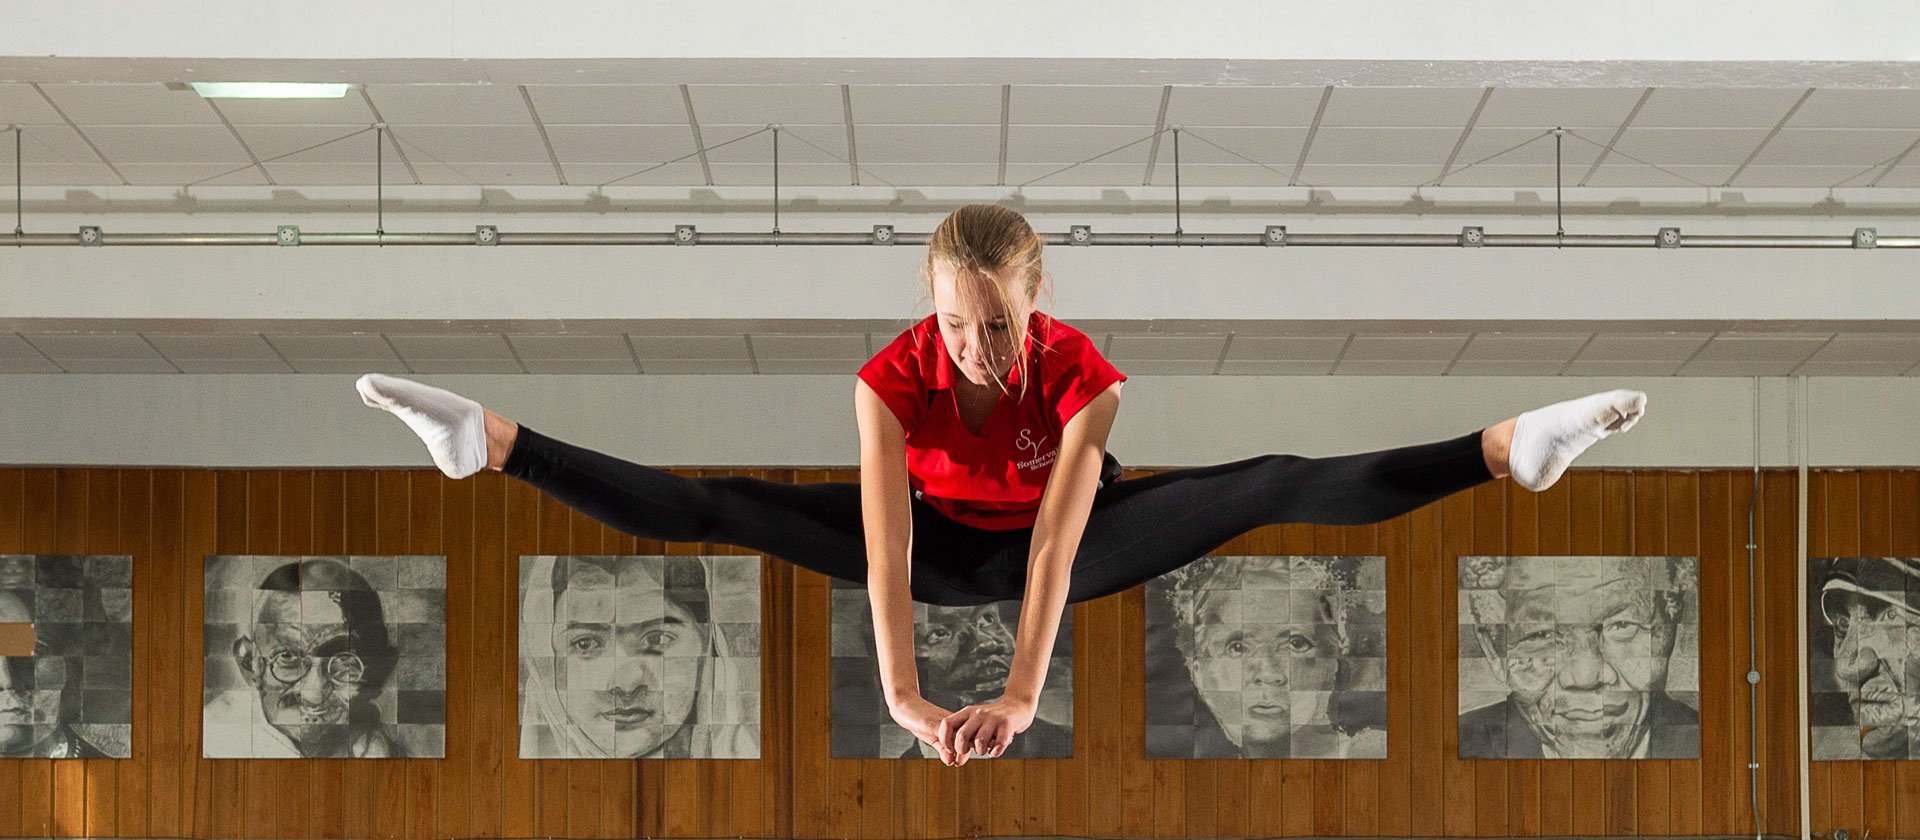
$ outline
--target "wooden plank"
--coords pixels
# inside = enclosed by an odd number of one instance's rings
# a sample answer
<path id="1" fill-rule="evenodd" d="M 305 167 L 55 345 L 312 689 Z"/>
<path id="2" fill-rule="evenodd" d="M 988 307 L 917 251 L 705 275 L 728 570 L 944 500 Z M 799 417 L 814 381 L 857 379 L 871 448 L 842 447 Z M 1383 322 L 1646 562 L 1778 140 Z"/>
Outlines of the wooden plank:
<path id="1" fill-rule="evenodd" d="M 153 683 L 148 709 L 149 789 L 147 801 L 149 835 L 159 837 L 184 836 L 192 832 L 191 803 L 182 801 L 198 752 L 198 743 L 188 739 L 189 719 L 197 720 L 200 712 L 199 670 L 191 667 L 201 652 L 187 646 L 185 627 L 191 618 L 184 611 L 185 592 L 198 586 L 200 580 L 189 572 L 196 564 L 183 552 L 186 476 L 179 470 L 155 470 L 152 479 L 152 518 L 151 547 L 145 557 L 135 557 L 135 587 L 148 593 L 147 601 L 136 604 L 136 632 L 145 635 L 157 662 L 178 661 L 184 667 L 141 669 Z M 194 683 L 187 682 L 187 672 L 192 671 Z"/>
<path id="2" fill-rule="evenodd" d="M 1887 490 L 1889 497 L 1888 508 L 1893 514 L 1889 522 L 1889 555 L 1901 557 L 1920 557 L 1920 517 L 1912 513 L 1920 510 L 1920 470 L 1903 470 L 1891 473 Z M 1889 836 L 1920 837 L 1920 761 L 1911 760 L 1895 763 L 1893 770 L 1895 830 Z"/>
<path id="3" fill-rule="evenodd" d="M 1474 763 L 1459 758 L 1458 735 L 1458 674 L 1456 666 L 1433 667 L 1440 679 L 1438 696 L 1441 720 L 1435 728 L 1443 733 L 1445 749 L 1440 757 L 1438 777 L 1443 794 L 1443 834 L 1450 836 L 1473 836 L 1477 834 L 1477 781 Z M 1452 585 L 1443 585 L 1429 610 L 1434 619 L 1429 625 L 1440 629 L 1440 663 L 1458 662 L 1458 561 L 1461 556 L 1473 554 L 1475 498 L 1473 493 L 1459 493 L 1440 501 L 1439 544 L 1439 573 Z"/>
<path id="4" fill-rule="evenodd" d="M 318 556 L 348 556 L 348 472 L 341 470 L 310 470 L 309 508 L 311 517 L 306 537 L 305 552 Z M 311 761 L 309 793 L 312 804 L 309 819 L 311 837 L 331 840 L 346 837 L 346 758 Z M 372 522 L 367 522 L 357 528 L 368 535 L 372 534 Z"/>
<path id="5" fill-rule="evenodd" d="M 121 761 L 116 769 L 115 834 L 124 837 L 151 836 L 150 776 L 152 755 L 151 738 L 154 722 L 152 716 L 155 674 L 150 668 L 132 668 L 130 706 L 132 721 L 129 737 L 130 760 Z M 135 563 L 150 561 L 152 549 L 151 469 L 124 469 L 116 471 L 119 517 L 118 544 L 113 553 L 133 557 Z M 131 595 L 133 612 L 129 638 L 131 662 L 147 665 L 165 660 L 157 659 L 146 613 L 157 590 L 135 568 Z"/>
<path id="6" fill-rule="evenodd" d="M 1510 782 L 1508 771 L 1512 761 L 1474 761 L 1473 789 L 1475 793 L 1473 831 L 1480 836 L 1509 836 L 1513 833 L 1510 827 L 1511 814 L 1508 799 Z M 1500 483 L 1481 484 L 1471 491 L 1471 555 L 1509 556 L 1507 494 Z M 1453 673 L 1457 681 L 1458 668 L 1446 669 Z"/>
<path id="7" fill-rule="evenodd" d="M 406 482 L 406 506 L 401 513 L 406 517 L 405 553 L 414 556 L 444 556 L 443 494 L 450 481 L 438 472 L 427 470 L 410 470 L 396 477 Z M 444 758 L 416 757 L 404 760 L 404 783 L 406 791 L 406 822 L 403 828 L 405 837 L 421 839 L 439 837 L 439 811 L 445 798 L 441 780 Z M 452 650 L 453 621 L 444 599 L 441 604 L 443 656 Z M 442 724 L 446 724 L 445 707 L 452 695 L 448 680 L 442 680 Z M 443 599 L 450 596 L 450 570 L 443 566 Z M 443 730 L 442 756 L 452 756 L 451 744 L 446 744 Z"/>
<path id="8" fill-rule="evenodd" d="M 181 552 L 184 644 L 181 649 L 198 653 L 204 649 L 204 585 L 205 557 L 220 552 L 220 476 L 212 470 L 193 470 L 186 473 L 184 526 Z M 216 837 L 215 824 L 221 818 L 215 812 L 217 802 L 227 812 L 233 812 L 230 786 L 223 788 L 214 768 L 232 763 L 203 759 L 201 690 L 204 673 L 203 656 L 191 655 L 183 659 L 185 688 L 193 700 L 183 714 L 188 760 L 183 766 L 183 825 L 190 828 L 193 837 L 203 838 Z"/>
<path id="9" fill-rule="evenodd" d="M 283 812 L 299 810 L 304 819 L 305 800 L 295 805 L 283 805 L 281 792 L 293 787 L 292 771 L 305 762 L 278 760 L 254 760 L 245 762 L 243 773 L 238 781 L 241 796 L 238 801 L 244 808 L 243 827 L 247 837 L 281 837 L 280 817 Z M 245 506 L 237 521 L 223 524 L 223 530 L 230 526 L 241 535 L 242 544 L 236 548 L 236 553 L 255 555 L 281 555 L 279 522 L 280 508 L 279 474 L 273 470 L 231 471 L 241 485 Z M 223 516 L 230 512 L 223 508 Z"/>
<path id="10" fill-rule="evenodd" d="M 500 648 L 492 654 L 496 682 L 518 693 L 518 626 L 519 573 L 522 555 L 542 553 L 539 541 L 541 494 L 529 484 L 500 477 L 488 494 L 497 494 L 501 512 L 500 528 L 484 530 L 490 545 L 498 545 L 491 567 L 496 576 L 492 591 L 496 594 L 495 608 L 503 618 L 498 625 L 502 632 Z M 551 762 L 521 759 L 518 750 L 519 724 L 515 716 L 504 711 L 495 718 L 500 744 L 500 782 L 504 789 L 501 837 L 551 836 L 565 831 L 564 811 L 548 825 L 548 815 L 540 800 L 543 765 L 555 765 Z M 554 773 L 564 779 L 564 769 Z"/>
<path id="11" fill-rule="evenodd" d="M 1700 552 L 1700 514 L 1701 498 L 1700 473 L 1688 470 L 1667 473 L 1666 551 L 1669 555 L 1698 557 Z M 1674 835 L 1696 835 L 1702 832 L 1702 805 L 1701 762 L 1697 760 L 1670 761 L 1668 770 L 1669 830 Z M 1696 626 L 1704 628 L 1707 623 L 1696 613 Z M 1700 755 L 1707 755 L 1703 739 Z M 1706 645 L 1703 639 L 1700 643 L 1702 654 Z M 1701 600 L 1696 589 L 1696 605 Z M 1704 720 L 1711 715 L 1702 715 L 1704 728 Z M 1706 575 L 1703 565 L 1701 575 Z"/>

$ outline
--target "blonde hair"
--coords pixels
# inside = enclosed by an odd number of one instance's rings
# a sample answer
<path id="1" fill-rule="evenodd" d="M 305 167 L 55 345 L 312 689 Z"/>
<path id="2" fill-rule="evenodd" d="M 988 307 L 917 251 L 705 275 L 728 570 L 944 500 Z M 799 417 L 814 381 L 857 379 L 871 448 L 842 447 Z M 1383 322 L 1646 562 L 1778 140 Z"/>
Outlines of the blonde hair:
<path id="1" fill-rule="evenodd" d="M 936 268 L 943 264 L 953 267 L 956 277 L 956 293 L 960 306 L 970 311 L 997 312 L 1005 316 L 1013 333 L 1015 361 L 1023 397 L 1030 378 L 1025 349 L 1028 329 L 1025 313 L 1045 283 L 1042 261 L 1043 240 L 1019 212 L 994 204 L 970 204 L 954 210 L 938 226 L 930 237 L 922 278 L 930 295 Z M 1021 299 L 1010 297 L 1000 275 L 1009 272 L 1018 280 Z M 1006 382 L 999 382 L 1003 392 L 1007 392 Z M 984 323 L 974 325 L 975 329 L 985 329 Z"/>

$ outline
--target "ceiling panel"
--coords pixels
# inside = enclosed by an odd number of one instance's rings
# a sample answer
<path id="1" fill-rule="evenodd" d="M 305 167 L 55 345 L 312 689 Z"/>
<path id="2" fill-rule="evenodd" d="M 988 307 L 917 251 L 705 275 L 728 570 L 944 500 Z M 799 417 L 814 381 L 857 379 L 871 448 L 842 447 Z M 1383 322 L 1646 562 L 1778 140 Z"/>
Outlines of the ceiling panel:
<path id="1" fill-rule="evenodd" d="M 737 360 L 745 363 L 749 358 L 746 336 L 736 334 L 724 335 L 631 335 L 627 337 L 635 353 L 649 369 L 656 361 L 680 359 L 685 360 Z"/>
<path id="2" fill-rule="evenodd" d="M 193 374 L 251 374 L 292 373 L 297 371 L 287 363 L 277 358 L 250 359 L 242 358 L 214 358 L 210 359 L 174 359 L 173 363 L 182 373 Z"/>
<path id="3" fill-rule="evenodd" d="M 1899 128 L 1920 130 L 1920 89 L 1818 89 L 1795 113 L 1788 125 L 1797 128 L 1827 127 L 1834 128 Z"/>
<path id="4" fill-rule="evenodd" d="M 517 87 L 510 85 L 473 84 L 451 85 L 392 85 L 376 84 L 365 87 L 366 94 L 386 122 L 398 128 L 419 125 L 531 125 L 533 120 Z"/>
<path id="5" fill-rule="evenodd" d="M 855 133 L 859 159 L 863 166 L 872 163 L 918 163 L 997 164 L 999 157 L 999 127 L 962 125 L 859 125 Z"/>
<path id="6" fill-rule="evenodd" d="M 1771 128 L 1779 123 L 1806 90 L 1800 89 L 1713 88 L 1691 89 L 1659 88 L 1652 93 L 1634 121 L 1634 127 L 1665 128 Z"/>
<path id="7" fill-rule="evenodd" d="M 1308 164 L 1302 167 L 1297 179 L 1298 185 L 1315 186 L 1414 186 L 1432 182 L 1440 174 L 1440 162 L 1429 165 L 1401 165 L 1393 166 Z"/>
<path id="8" fill-rule="evenodd" d="M 417 366 L 422 360 L 468 359 L 473 360 L 512 360 L 514 356 L 512 349 L 503 336 L 496 334 L 413 335 L 406 334 L 392 334 L 387 337 L 394 348 L 401 356 Z"/>
<path id="9" fill-rule="evenodd" d="M 1221 87 L 1175 86 L 1168 104 L 1167 124 L 1189 126 L 1310 126 L 1324 92 L 1320 87 Z"/>
<path id="10" fill-rule="evenodd" d="M 1108 357 L 1117 361 L 1170 360 L 1201 360 L 1212 362 L 1219 360 L 1225 346 L 1227 335 L 1193 336 L 1175 336 L 1132 334 L 1111 334 L 1105 353 Z"/>
<path id="11" fill-rule="evenodd" d="M 857 85 L 850 88 L 853 119 L 857 125 L 876 124 L 980 124 L 997 126 L 1001 121 L 1002 87 L 987 85 L 952 85 L 942 86 L 920 85 Z"/>
<path id="12" fill-rule="evenodd" d="M 1558 127 L 1603 131 L 1602 140 L 1624 121 L 1645 90 L 1638 88 L 1496 88 L 1475 124 L 1477 131 L 1488 128 L 1518 128 L 1542 130 Z"/>
<path id="13" fill-rule="evenodd" d="M 23 338 L 47 356 L 63 364 L 69 360 L 98 359 L 161 359 L 160 355 L 141 335 L 130 333 L 44 333 L 40 334 L 23 334 Z"/>
<path id="14" fill-rule="evenodd" d="M 212 359 L 231 360 L 278 360 L 279 356 L 274 347 L 258 334 L 185 334 L 151 333 L 146 335 L 147 341 L 162 354 L 177 362 L 186 359 L 208 360 Z"/>
<path id="15" fill-rule="evenodd" d="M 1016 163 L 1065 165 L 1097 157 L 1097 163 L 1112 165 L 1130 165 L 1136 168 L 1132 180 L 1137 181 L 1144 172 L 1153 132 L 1150 127 L 1120 126 L 1038 126 L 1016 125 L 1009 128 L 1007 159 L 1010 166 Z M 1163 137 L 1162 143 L 1171 143 L 1170 138 Z M 1126 181 L 1107 181 L 1104 183 L 1126 183 Z"/>
<path id="16" fill-rule="evenodd" d="M 0 357 L 0 373 L 15 374 L 56 374 L 62 372 L 60 368 L 51 361 L 41 357 L 36 356 L 28 358 L 10 358 Z"/>
<path id="17" fill-rule="evenodd" d="M 1754 160 L 1753 164 L 1816 165 L 1851 165 L 1862 166 L 1887 163 L 1914 145 L 1920 138 L 1920 131 L 1912 130 L 1836 129 L 1790 129 L 1778 131 Z"/>
<path id="18" fill-rule="evenodd" d="M 1650 334 L 1620 333 L 1600 333 L 1580 351 L 1578 362 L 1601 361 L 1671 361 L 1676 364 L 1690 358 L 1713 337 L 1711 333 L 1654 333 Z"/>
<path id="19" fill-rule="evenodd" d="M 1478 333 L 1471 338 L 1459 355 L 1460 361 L 1524 361 L 1566 363 L 1593 337 L 1589 334 L 1529 335 L 1516 335 L 1497 333 Z"/>
<path id="20" fill-rule="evenodd" d="M 1124 374 L 1131 376 L 1142 375 L 1212 375 L 1218 365 L 1218 359 L 1201 360 L 1195 359 L 1140 359 L 1116 363 Z"/>
<path id="21" fill-rule="evenodd" d="M 546 150 L 538 132 L 531 124 L 523 125 L 415 125 L 394 128 L 392 134 L 409 155 L 424 154 L 427 160 L 452 163 L 469 162 L 507 163 L 522 162 L 548 162 Z"/>
<path id="22" fill-rule="evenodd" d="M 1357 360 L 1368 361 L 1393 360 L 1413 360 L 1449 362 L 1457 356 L 1469 338 L 1468 334 L 1403 335 L 1355 334 L 1346 349 L 1341 361 Z"/>
<path id="23" fill-rule="evenodd" d="M 1847 186 L 1865 187 L 1880 168 L 1855 165 L 1833 166 L 1767 166 L 1753 165 L 1744 169 L 1731 181 L 1731 185 L 1747 187 L 1794 187 L 1801 188 Z"/>
<path id="24" fill-rule="evenodd" d="M 1450 128 L 1456 136 L 1467 123 L 1483 93 L 1482 88 L 1414 88 L 1340 87 L 1333 92 L 1321 121 L 1322 127 L 1427 127 Z"/>
<path id="25" fill-rule="evenodd" d="M 1718 186 L 1725 183 L 1738 167 L 1735 163 L 1709 166 L 1664 165 L 1660 168 L 1629 162 L 1625 158 L 1615 155 L 1607 159 L 1620 162 L 1601 165 L 1593 175 L 1585 180 L 1584 185 L 1598 187 L 1675 187 L 1701 184 Z"/>
<path id="26" fill-rule="evenodd" d="M 30 126 L 45 124 L 64 124 L 62 118 L 30 84 L 18 83 L 0 83 L 0 124 L 18 124 Z"/>
<path id="27" fill-rule="evenodd" d="M 1153 126 L 1157 122 L 1163 89 L 1158 86 L 1021 85 L 1011 88 L 1009 107 L 1009 122 L 1016 125 Z"/>
<path id="28" fill-rule="evenodd" d="M 1181 160 L 1183 164 L 1216 164 L 1243 165 L 1251 161 L 1264 164 L 1290 167 L 1298 160 L 1300 151 L 1305 142 L 1308 130 L 1300 127 L 1261 128 L 1257 127 L 1207 127 L 1197 130 L 1189 129 L 1181 131 Z M 1162 134 L 1159 152 L 1159 162 L 1170 166 L 1173 160 L 1173 134 Z"/>
<path id="29" fill-rule="evenodd" d="M 555 154 L 564 163 L 618 163 L 649 164 L 678 158 L 696 151 L 691 130 L 686 125 L 547 125 L 546 132 Z"/>
<path id="30" fill-rule="evenodd" d="M 79 359 L 55 358 L 67 373 L 90 374 L 171 374 L 180 372 L 173 364 L 158 356 L 150 358 L 89 358 Z"/>
<path id="31" fill-rule="evenodd" d="M 763 126 L 770 124 L 813 125 L 828 124 L 845 125 L 845 114 L 840 85 L 694 85 L 689 88 L 695 116 L 701 125 L 720 124 Z"/>
<path id="32" fill-rule="evenodd" d="M 275 162 L 262 164 L 277 184 L 287 185 L 364 185 L 372 188 L 376 181 L 375 166 L 370 161 L 365 163 L 303 163 Z M 413 184 L 416 180 L 406 166 L 389 155 L 381 168 L 385 184 Z M 207 183 L 232 184 L 234 178 L 258 172 L 250 167 L 242 172 Z M 475 182 L 463 178 L 453 182 L 463 184 Z M 552 175 L 549 167 L 548 174 L 549 181 Z"/>
<path id="33" fill-rule="evenodd" d="M 742 125 L 710 125 L 702 123 L 702 139 L 708 149 L 706 156 L 709 162 L 739 164 L 746 163 L 771 165 L 773 158 L 773 132 L 764 130 L 764 126 Z M 785 126 L 781 132 L 779 158 L 781 165 L 843 163 L 847 148 L 845 125 Z"/>
<path id="34" fill-rule="evenodd" d="M 1719 333 L 1694 358 L 1695 362 L 1753 361 L 1762 362 L 1791 362 L 1796 364 L 1806 359 L 1831 339 L 1832 335 L 1767 335 Z"/>
<path id="35" fill-rule="evenodd" d="M 1811 357 L 1811 362 L 1891 362 L 1920 363 L 1920 335 L 1839 334 Z"/>
<path id="36" fill-rule="evenodd" d="M 375 132 L 364 125 L 249 125 L 235 128 L 250 149 L 261 159 L 280 158 L 280 162 L 303 163 L 359 163 L 367 167 L 370 175 L 377 153 Z M 390 158 L 394 153 L 391 145 L 384 151 Z"/>
<path id="37" fill-rule="evenodd" d="M 539 335 L 511 334 L 507 337 L 516 355 L 524 362 L 530 363 L 534 360 L 553 361 L 571 361 L 621 359 L 632 360 L 633 354 L 624 337 L 617 335 Z"/>
<path id="38" fill-rule="evenodd" d="M 41 84 L 41 88 L 70 120 L 83 127 L 98 125 L 161 126 L 168 125 L 220 125 L 219 119 L 206 100 L 192 90 L 171 90 L 158 82 L 141 84 Z"/>
<path id="39" fill-rule="evenodd" d="M 1312 164 L 1361 165 L 1429 165 L 1436 175 L 1462 134 L 1459 128 L 1323 128 L 1315 136 L 1307 159 Z"/>
<path id="40" fill-rule="evenodd" d="M 1555 138 L 1545 131 L 1534 129 L 1477 127 L 1468 137 L 1455 158 L 1455 166 L 1462 166 L 1484 160 L 1487 164 L 1516 165 L 1528 164 L 1552 166 L 1555 161 Z M 1568 174 L 1577 177 L 1600 156 L 1603 147 L 1568 135 L 1560 140 L 1560 159 L 1563 166 L 1581 168 Z M 1602 142 L 1610 133 L 1601 137 Z"/>
<path id="41" fill-rule="evenodd" d="M 1229 362 L 1246 361 L 1300 361 L 1323 362 L 1329 366 L 1338 357 L 1348 342 L 1348 336 L 1271 337 L 1236 335 L 1227 350 L 1226 358 Z"/>
<path id="42" fill-rule="evenodd" d="M 116 163 L 245 163 L 249 161 L 245 151 L 224 125 L 197 126 L 141 125 L 133 126 L 92 126 L 85 129 L 87 135 L 109 162 Z"/>
<path id="43" fill-rule="evenodd" d="M 20 159 L 23 164 L 93 164 L 100 161 L 77 131 L 64 124 L 25 126 L 19 134 Z M 6 135 L 4 142 L 6 163 L 12 164 L 14 138 Z M 0 128 L 4 128 L 4 122 L 0 122 Z M 10 165 L 3 168 L 11 170 Z"/>
<path id="44" fill-rule="evenodd" d="M 1765 129 L 1706 128 L 1648 128 L 1635 126 L 1624 133 L 1614 146 L 1616 150 L 1652 164 L 1666 165 L 1670 164 L 1703 165 L 1719 164 L 1736 166 L 1746 160 L 1767 136 L 1769 132 Z M 1617 158 L 1610 162 L 1628 162 Z"/>
<path id="45" fill-rule="evenodd" d="M 603 124 L 672 124 L 686 126 L 687 120 L 686 107 L 678 85 L 532 85 L 527 88 L 540 118 L 549 129 L 560 124 L 584 125 Z"/>
<path id="46" fill-rule="evenodd" d="M 385 337 L 379 334 L 302 335 L 270 334 L 264 337 L 283 355 L 291 359 L 321 360 L 326 359 L 378 359 L 397 362 L 398 357 L 394 354 Z"/>
<path id="47" fill-rule="evenodd" d="M 1565 369 L 1562 375 L 1572 376 L 1673 376 L 1681 365 L 1681 361 L 1614 361 L 1602 360 L 1596 361 L 1576 360 Z"/>
<path id="48" fill-rule="evenodd" d="M 805 335 L 756 334 L 749 337 L 754 358 L 762 363 L 763 371 L 767 361 L 774 360 L 854 360 L 863 361 L 870 356 L 866 334 Z"/>
<path id="49" fill-rule="evenodd" d="M 474 162 L 446 163 L 424 162 L 416 157 L 413 161 L 413 169 L 422 184 L 454 185 L 556 185 L 558 181 L 551 163 L 545 160 L 514 163 L 478 163 Z M 369 168 L 361 179 L 353 183 L 368 183 Z M 400 177 L 406 177 L 403 170 Z M 389 183 L 395 182 L 389 177 Z"/>

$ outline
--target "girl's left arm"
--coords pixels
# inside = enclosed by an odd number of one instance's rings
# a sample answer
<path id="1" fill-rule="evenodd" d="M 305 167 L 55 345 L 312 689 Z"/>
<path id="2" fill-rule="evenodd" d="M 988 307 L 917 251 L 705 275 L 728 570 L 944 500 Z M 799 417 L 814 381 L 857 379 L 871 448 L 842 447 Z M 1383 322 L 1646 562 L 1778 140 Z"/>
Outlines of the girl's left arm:
<path id="1" fill-rule="evenodd" d="M 1106 443 L 1118 409 L 1122 383 L 1115 383 L 1074 414 L 1064 428 L 1056 461 L 1041 500 L 1031 542 L 1026 585 L 1007 685 L 999 701 L 960 709 L 943 722 L 941 736 L 963 764 L 975 743 L 985 746 L 981 752 L 989 757 L 1003 753 L 1016 735 L 1031 726 L 1068 595 L 1071 569 L 1099 484 Z"/>

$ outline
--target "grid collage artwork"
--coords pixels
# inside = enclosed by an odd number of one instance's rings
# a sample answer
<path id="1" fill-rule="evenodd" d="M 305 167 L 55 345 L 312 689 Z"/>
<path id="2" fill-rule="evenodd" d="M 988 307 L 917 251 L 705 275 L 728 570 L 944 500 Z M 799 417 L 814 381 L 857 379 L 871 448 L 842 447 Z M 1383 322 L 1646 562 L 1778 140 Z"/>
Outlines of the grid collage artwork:
<path id="1" fill-rule="evenodd" d="M 542 556 L 520 558 L 519 757 L 530 759 L 760 758 L 761 562 L 756 556 Z"/>
<path id="2" fill-rule="evenodd" d="M 519 561 L 519 756 L 531 759 L 758 758 L 762 755 L 762 559 L 757 556 L 528 556 Z M 214 556 L 206 557 L 202 755 L 207 758 L 438 757 L 446 754 L 446 557 L 437 556 Z M 1692 557 L 1459 556 L 1459 757 L 1508 759 L 1697 758 L 1700 754 L 1698 558 Z M 1145 585 L 1145 754 L 1154 759 L 1259 758 L 1380 759 L 1388 753 L 1385 558 L 1377 556 L 1220 556 L 1207 556 Z M 0 655 L 0 757 L 111 758 L 131 756 L 133 558 L 125 555 L 0 555 L 0 629 L 28 629 L 32 649 Z M 1814 760 L 1917 760 L 1920 747 L 1920 559 L 1829 556 L 1809 561 L 1806 611 L 1812 653 L 1808 680 Z M 892 721 L 881 692 L 868 591 L 855 583 L 831 582 L 831 745 L 834 758 L 935 758 L 933 751 Z M 950 709 L 997 698 L 1010 675 L 1021 604 L 1008 601 L 969 607 L 914 605 L 915 668 L 924 697 Z M 1073 755 L 1073 611 L 1063 614 L 1035 719 L 1005 757 L 1058 758 Z"/>
<path id="3" fill-rule="evenodd" d="M 205 560 L 205 653 L 202 754 L 206 758 L 360 758 L 443 757 L 445 753 L 446 617 L 446 559 L 441 556 L 216 556 Z"/>
<path id="4" fill-rule="evenodd" d="M 31 654 L 0 659 L 0 758 L 127 758 L 132 756 L 132 557 L 123 555 L 0 555 L 0 623 L 31 626 Z"/>
<path id="5" fill-rule="evenodd" d="M 1700 757 L 1698 560 L 1694 557 L 1569 556 L 1459 557 L 1459 754 L 1461 758 L 1559 759 L 1673 759 Z"/>

